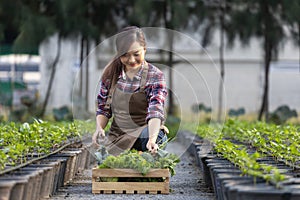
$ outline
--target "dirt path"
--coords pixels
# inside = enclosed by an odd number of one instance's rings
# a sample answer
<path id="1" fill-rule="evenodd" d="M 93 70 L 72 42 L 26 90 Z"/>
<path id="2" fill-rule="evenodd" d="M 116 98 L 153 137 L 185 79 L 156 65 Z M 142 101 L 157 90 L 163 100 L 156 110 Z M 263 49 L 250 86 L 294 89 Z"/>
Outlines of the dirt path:
<path id="1" fill-rule="evenodd" d="M 186 152 L 183 146 L 178 142 L 175 141 L 168 144 L 167 150 L 181 156 L 181 161 L 176 167 L 176 175 L 170 178 L 170 187 L 171 191 L 169 195 L 131 194 L 92 194 L 91 187 L 92 189 L 91 178 L 91 169 L 86 170 L 75 178 L 70 185 L 64 187 L 60 189 L 57 195 L 53 196 L 50 200 L 97 200 L 106 200 L 143 199 L 153 199 L 176 200 L 182 199 L 187 200 L 213 200 L 215 199 L 213 191 L 207 188 L 204 183 L 203 179 L 198 167 L 195 164 L 194 158 L 190 156 L 188 152 Z"/>

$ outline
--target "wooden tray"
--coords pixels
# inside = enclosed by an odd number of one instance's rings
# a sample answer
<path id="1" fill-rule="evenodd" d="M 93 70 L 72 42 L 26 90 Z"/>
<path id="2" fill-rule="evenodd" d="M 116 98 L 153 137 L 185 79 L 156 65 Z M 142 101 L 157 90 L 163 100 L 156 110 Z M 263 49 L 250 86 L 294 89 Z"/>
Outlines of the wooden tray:
<path id="1" fill-rule="evenodd" d="M 135 170 L 131 169 L 104 169 L 92 168 L 92 193 L 97 194 L 95 193 L 108 194 L 169 194 L 169 182 L 170 176 L 169 169 L 152 169 L 144 176 L 139 172 Z M 100 182 L 96 180 L 103 177 L 132 178 L 139 178 L 137 177 L 146 178 L 164 178 L 164 182 Z"/>

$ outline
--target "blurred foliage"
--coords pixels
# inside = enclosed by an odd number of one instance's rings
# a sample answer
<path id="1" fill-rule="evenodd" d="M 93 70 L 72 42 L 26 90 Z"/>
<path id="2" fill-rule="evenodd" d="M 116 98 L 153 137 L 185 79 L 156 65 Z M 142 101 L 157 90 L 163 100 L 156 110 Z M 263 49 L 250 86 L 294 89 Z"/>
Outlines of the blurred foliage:
<path id="1" fill-rule="evenodd" d="M 245 113 L 245 108 L 239 108 L 237 109 L 229 109 L 228 114 L 230 117 L 237 117 L 245 114 L 246 112 Z"/>
<path id="2" fill-rule="evenodd" d="M 170 140 L 175 137 L 179 129 L 180 123 L 181 123 L 181 119 L 175 116 L 169 115 L 166 120 L 165 124 L 169 130 L 169 134 L 167 135 Z"/>
<path id="3" fill-rule="evenodd" d="M 293 110 L 288 107 L 290 106 L 285 105 L 281 105 L 283 106 L 280 106 L 273 112 L 268 116 L 270 117 L 269 121 L 276 124 L 283 124 L 289 119 L 294 117 L 298 117 L 296 110 Z"/>
<path id="4" fill-rule="evenodd" d="M 197 113 L 202 111 L 206 113 L 211 113 L 212 111 L 211 107 L 206 106 L 204 103 L 198 103 L 200 104 L 196 104 L 192 105 L 192 108 L 191 108 L 194 113 Z"/>
<path id="5" fill-rule="evenodd" d="M 70 109 L 66 106 L 63 106 L 59 108 L 54 108 L 53 110 L 53 114 L 55 121 L 72 121 L 73 119 L 73 115 Z"/>

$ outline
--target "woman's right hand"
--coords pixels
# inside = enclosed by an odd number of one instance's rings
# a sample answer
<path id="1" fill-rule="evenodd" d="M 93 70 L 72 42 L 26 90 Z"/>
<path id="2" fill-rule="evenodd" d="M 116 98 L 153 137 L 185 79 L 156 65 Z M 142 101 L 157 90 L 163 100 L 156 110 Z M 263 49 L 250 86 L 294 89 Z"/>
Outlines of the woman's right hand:
<path id="1" fill-rule="evenodd" d="M 97 129 L 94 133 L 92 137 L 92 144 L 96 146 L 97 147 L 101 146 L 99 145 L 97 141 L 99 137 L 104 138 L 105 136 L 105 131 L 101 128 L 99 129 Z"/>

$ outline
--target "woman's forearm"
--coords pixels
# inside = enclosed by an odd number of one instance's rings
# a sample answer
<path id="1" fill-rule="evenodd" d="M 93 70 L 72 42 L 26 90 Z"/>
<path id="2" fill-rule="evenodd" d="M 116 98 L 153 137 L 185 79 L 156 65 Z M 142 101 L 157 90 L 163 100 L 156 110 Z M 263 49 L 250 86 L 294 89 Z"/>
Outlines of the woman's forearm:
<path id="1" fill-rule="evenodd" d="M 105 128 L 109 120 L 106 116 L 102 115 L 97 115 L 96 120 L 96 130 L 106 129 Z"/>
<path id="2" fill-rule="evenodd" d="M 149 141 L 150 141 L 154 143 L 156 142 L 160 129 L 161 123 L 161 119 L 157 118 L 151 118 L 148 122 L 149 137 Z"/>
<path id="3" fill-rule="evenodd" d="M 105 132 L 104 130 L 109 120 L 106 116 L 102 115 L 97 115 L 96 118 L 96 130 L 93 135 L 92 138 L 92 143 L 97 147 L 99 147 L 99 144 L 97 142 L 98 137 L 105 137 Z"/>

